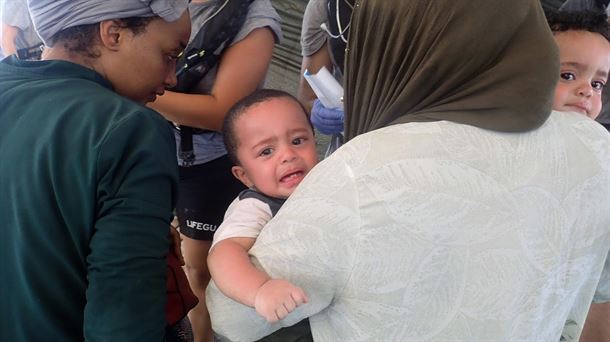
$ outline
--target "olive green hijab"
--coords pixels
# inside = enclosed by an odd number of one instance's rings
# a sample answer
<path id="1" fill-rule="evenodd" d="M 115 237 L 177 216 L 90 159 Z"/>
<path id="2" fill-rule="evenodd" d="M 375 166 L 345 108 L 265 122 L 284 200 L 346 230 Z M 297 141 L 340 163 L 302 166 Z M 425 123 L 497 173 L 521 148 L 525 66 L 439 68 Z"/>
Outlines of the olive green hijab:
<path id="1" fill-rule="evenodd" d="M 534 129 L 542 125 L 550 114 L 555 84 L 558 78 L 559 64 L 557 48 L 538 0 L 358 0 L 354 8 L 346 58 L 345 88 L 346 110 L 346 138 L 350 139 L 359 134 L 397 123 L 446 120 L 502 132 L 521 132 Z"/>

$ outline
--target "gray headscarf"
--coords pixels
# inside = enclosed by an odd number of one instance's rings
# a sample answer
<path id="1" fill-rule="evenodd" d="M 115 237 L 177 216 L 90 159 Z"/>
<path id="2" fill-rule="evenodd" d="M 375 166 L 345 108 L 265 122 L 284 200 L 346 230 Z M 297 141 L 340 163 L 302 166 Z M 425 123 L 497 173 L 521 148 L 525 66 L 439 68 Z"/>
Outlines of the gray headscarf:
<path id="1" fill-rule="evenodd" d="M 175 21 L 181 16 L 188 6 L 188 0 L 27 0 L 29 9 L 35 28 L 42 40 L 46 45 L 51 37 L 62 30 L 75 26 L 98 23 L 105 20 L 135 17 L 143 17 L 158 16 L 169 22 Z"/>

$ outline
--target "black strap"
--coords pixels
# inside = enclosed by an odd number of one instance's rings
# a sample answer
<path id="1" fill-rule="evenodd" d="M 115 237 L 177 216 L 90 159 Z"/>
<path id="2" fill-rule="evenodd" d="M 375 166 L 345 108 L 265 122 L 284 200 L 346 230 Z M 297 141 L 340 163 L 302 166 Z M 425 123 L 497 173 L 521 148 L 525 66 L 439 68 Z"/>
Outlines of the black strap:
<path id="1" fill-rule="evenodd" d="M 40 60 L 44 44 L 40 43 L 38 44 L 30 47 L 19 49 L 17 51 L 17 57 L 21 60 Z"/>
<path id="2" fill-rule="evenodd" d="M 212 10 L 213 16 L 202 26 L 186 48 L 184 53 L 177 63 L 177 85 L 170 90 L 187 94 L 195 91 L 195 87 L 218 62 L 223 52 L 233 40 L 243 25 L 247 16 L 250 3 L 255 0 L 227 0 L 219 2 Z M 192 140 L 192 135 L 211 132 L 211 131 L 180 125 L 180 132 L 181 141 L 179 156 L 183 159 L 182 166 L 186 167 L 192 166 L 195 159 Z"/>
<path id="3" fill-rule="evenodd" d="M 182 161 L 181 166 L 185 167 L 189 167 L 193 165 L 195 158 L 193 147 L 193 143 L 192 139 L 193 137 L 193 128 L 188 126 L 180 126 L 180 138 L 181 136 L 180 145 L 180 152 L 179 154 Z"/>
<path id="4" fill-rule="evenodd" d="M 346 40 L 348 38 L 349 30 L 347 27 L 350 23 L 352 10 L 354 4 L 354 0 L 328 0 L 327 5 L 329 25 L 329 31 L 334 36 L 340 36 L 338 37 L 333 37 L 329 36 L 329 43 L 334 61 L 339 69 L 343 73 L 346 44 L 340 37 L 341 33 Z M 337 22 L 337 5 L 339 12 L 339 18 L 341 25 Z"/>
<path id="5" fill-rule="evenodd" d="M 250 3 L 254 0 L 226 0 L 218 3 L 212 11 L 213 15 L 199 30 L 195 36 L 187 46 L 185 52 L 177 62 L 177 69 L 176 69 L 178 80 L 177 85 L 171 90 L 184 93 L 192 92 L 199 81 L 216 65 L 223 51 L 230 43 L 234 38 L 243 24 L 246 18 Z"/>

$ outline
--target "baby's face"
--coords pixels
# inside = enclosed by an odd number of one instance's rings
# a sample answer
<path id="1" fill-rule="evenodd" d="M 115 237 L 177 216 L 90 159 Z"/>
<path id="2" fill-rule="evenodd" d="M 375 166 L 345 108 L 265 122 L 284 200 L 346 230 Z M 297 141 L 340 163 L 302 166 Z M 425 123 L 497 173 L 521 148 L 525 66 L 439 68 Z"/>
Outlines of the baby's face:
<path id="1" fill-rule="evenodd" d="M 577 112 L 596 119 L 601 110 L 602 101 L 601 96 L 603 88 L 606 84 L 610 67 L 610 43 L 600 34 L 583 31 L 567 31 L 555 33 L 555 39 L 560 49 L 560 78 L 556 88 L 553 105 L 553 109 L 561 111 Z"/>
<path id="2" fill-rule="evenodd" d="M 269 196 L 280 198 L 287 198 L 318 161 L 317 153 L 312 129 L 300 105 L 292 99 L 285 97 L 271 99 L 255 105 L 251 107 L 235 121 L 235 132 L 238 144 L 237 155 L 241 165 L 233 167 L 233 174 L 247 186 L 252 187 Z"/>

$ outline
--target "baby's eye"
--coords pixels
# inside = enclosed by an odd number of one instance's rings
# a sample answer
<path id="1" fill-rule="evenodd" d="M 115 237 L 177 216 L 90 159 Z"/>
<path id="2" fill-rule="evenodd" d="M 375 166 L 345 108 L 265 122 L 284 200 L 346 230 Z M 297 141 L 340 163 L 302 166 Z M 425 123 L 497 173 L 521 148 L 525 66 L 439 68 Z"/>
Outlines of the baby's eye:
<path id="1" fill-rule="evenodd" d="M 266 148 L 262 150 L 259 154 L 259 156 L 267 156 L 271 154 L 272 153 L 272 149 L 270 148 Z"/>
<path id="2" fill-rule="evenodd" d="M 605 83 L 601 81 L 593 81 L 591 84 L 592 87 L 595 91 L 600 92 L 602 91 L 605 86 Z"/>
<path id="3" fill-rule="evenodd" d="M 295 145 L 299 145 L 303 143 L 305 139 L 303 138 L 296 138 L 292 140 L 292 144 Z"/>
<path id="4" fill-rule="evenodd" d="M 574 74 L 570 72 L 564 72 L 560 73 L 560 78 L 564 80 L 571 81 L 576 79 L 574 78 L 576 78 Z"/>

